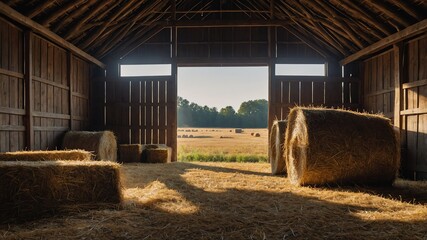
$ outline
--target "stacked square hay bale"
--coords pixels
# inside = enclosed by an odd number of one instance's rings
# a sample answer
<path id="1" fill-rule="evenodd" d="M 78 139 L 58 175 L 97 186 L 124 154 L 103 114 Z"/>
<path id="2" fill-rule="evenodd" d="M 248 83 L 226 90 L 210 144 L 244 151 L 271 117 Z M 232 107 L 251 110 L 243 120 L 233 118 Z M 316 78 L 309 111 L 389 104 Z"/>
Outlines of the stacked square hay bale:
<path id="1" fill-rule="evenodd" d="M 120 157 L 119 158 L 121 163 L 138 163 L 142 161 L 142 159 L 143 145 L 139 144 L 122 144 L 120 145 L 119 146 L 119 153 Z"/>
<path id="2" fill-rule="evenodd" d="M 170 163 L 171 161 L 172 149 L 163 144 L 151 144 L 147 145 L 144 145 L 143 148 L 142 158 L 142 162 L 147 163 Z"/>
<path id="3" fill-rule="evenodd" d="M 53 151 L 24 151 L 12 152 L 0 153 L 0 161 L 49 161 L 62 160 L 83 161 L 87 161 L 91 160 L 92 155 L 90 152 L 82 150 L 55 150 Z"/>
<path id="4" fill-rule="evenodd" d="M 287 173 L 292 183 L 298 185 L 348 184 L 369 184 L 378 185 L 391 184 L 396 177 L 400 162 L 400 147 L 389 119 L 376 115 L 341 110 L 294 107 L 288 117 L 288 126 L 286 132 L 285 149 Z"/>
<path id="5" fill-rule="evenodd" d="M 284 154 L 285 150 L 285 145 L 284 147 L 285 139 L 285 135 L 287 124 L 287 120 L 274 120 L 271 130 L 270 137 L 270 145 L 269 152 L 271 168 L 272 174 L 276 175 L 281 174 L 286 174 L 286 166 Z"/>
<path id="6" fill-rule="evenodd" d="M 116 162 L 117 160 L 117 143 L 116 138 L 113 132 L 109 131 L 94 132 L 82 131 L 70 131 L 65 134 L 63 141 L 63 149 L 81 149 L 93 152 L 96 160 L 104 160 Z"/>
<path id="7" fill-rule="evenodd" d="M 100 161 L 40 161 L 36 162 L 24 161 L 6 161 L 0 163 L 0 222 L 24 221 L 34 219 L 46 214 L 80 211 L 86 209 L 97 208 L 101 206 L 115 206 L 121 202 L 122 198 L 120 181 L 119 164 L 110 162 Z"/>

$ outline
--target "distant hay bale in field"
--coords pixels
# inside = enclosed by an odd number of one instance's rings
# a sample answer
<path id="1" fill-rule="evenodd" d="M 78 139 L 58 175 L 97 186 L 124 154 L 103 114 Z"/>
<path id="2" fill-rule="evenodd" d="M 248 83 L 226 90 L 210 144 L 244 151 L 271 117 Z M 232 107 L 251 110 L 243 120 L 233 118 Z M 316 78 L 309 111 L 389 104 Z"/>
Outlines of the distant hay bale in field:
<path id="1" fill-rule="evenodd" d="M 141 162 L 141 158 L 143 149 L 143 145 L 139 144 L 120 144 L 119 147 L 119 156 L 120 162 L 125 163 L 136 163 Z"/>
<path id="2" fill-rule="evenodd" d="M 109 131 L 94 132 L 82 131 L 70 131 L 65 134 L 63 141 L 63 149 L 81 149 L 89 151 L 94 153 L 96 160 L 104 160 L 116 162 L 117 160 L 117 145 L 116 138 L 113 132 Z"/>
<path id="3" fill-rule="evenodd" d="M 270 155 L 269 153 L 270 158 L 271 170 L 274 175 L 286 173 L 286 164 L 284 155 L 285 149 L 284 142 L 285 144 L 285 135 L 287 124 L 287 120 L 280 120 L 282 121 L 275 120 L 272 126 L 270 137 L 270 149 L 269 147 Z"/>
<path id="4" fill-rule="evenodd" d="M 254 137 L 260 137 L 261 136 L 260 133 L 255 133 Z"/>
<path id="5" fill-rule="evenodd" d="M 62 160 L 83 161 L 87 161 L 91 160 L 92 155 L 90 152 L 82 150 L 53 150 L 51 151 L 24 151 L 12 152 L 0 153 L 0 161 L 51 161 Z"/>
<path id="6" fill-rule="evenodd" d="M 255 133 L 254 134 L 252 131 L 251 136 L 254 136 Z"/>
<path id="7" fill-rule="evenodd" d="M 142 162 L 147 163 L 169 163 L 171 162 L 172 152 L 172 148 L 165 146 L 167 145 L 161 144 L 157 144 L 159 145 L 145 145 L 143 150 L 142 157 Z"/>
<path id="8" fill-rule="evenodd" d="M 105 161 L 41 161 L 37 162 L 23 161 L 10 161 L 8 162 L 0 162 L 0 222 L 11 222 L 31 220 L 47 214 L 51 214 L 67 212 L 79 212 L 86 209 L 92 209 L 109 206 L 116 206 L 121 202 L 122 198 L 120 180 L 119 164 Z"/>
<path id="9" fill-rule="evenodd" d="M 181 135 L 177 135 L 177 138 L 181 138 L 182 136 Z"/>
<path id="10" fill-rule="evenodd" d="M 188 135 L 184 134 L 183 136 L 182 134 L 182 138 L 188 138 Z"/>
<path id="11" fill-rule="evenodd" d="M 186 129 L 185 132 L 191 132 L 191 130 L 190 129 Z"/>
<path id="12" fill-rule="evenodd" d="M 192 135 L 187 136 L 190 138 L 191 138 L 195 137 Z"/>
<path id="13" fill-rule="evenodd" d="M 376 115 L 329 109 L 294 107 L 288 117 L 288 126 L 286 132 L 286 150 L 285 148 L 287 171 L 291 183 L 299 185 L 350 184 L 369 184 L 378 185 L 391 184 L 395 178 L 399 167 L 400 157 L 400 147 L 389 119 Z"/>
<path id="14" fill-rule="evenodd" d="M 240 128 L 236 128 L 235 130 L 234 128 L 234 133 L 242 133 L 243 131 L 244 130 Z"/>

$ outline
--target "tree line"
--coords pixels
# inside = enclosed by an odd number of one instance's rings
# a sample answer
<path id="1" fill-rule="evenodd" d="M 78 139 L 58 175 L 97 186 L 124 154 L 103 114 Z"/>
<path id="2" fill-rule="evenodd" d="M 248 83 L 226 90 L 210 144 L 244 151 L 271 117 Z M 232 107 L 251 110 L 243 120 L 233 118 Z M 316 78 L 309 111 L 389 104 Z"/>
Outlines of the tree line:
<path id="1" fill-rule="evenodd" d="M 209 127 L 232 128 L 266 128 L 268 119 L 268 103 L 266 99 L 251 100 L 243 102 L 236 113 L 232 106 L 227 106 L 219 110 L 215 107 L 211 108 L 207 106 L 201 106 L 181 97 L 178 97 L 178 127 Z"/>

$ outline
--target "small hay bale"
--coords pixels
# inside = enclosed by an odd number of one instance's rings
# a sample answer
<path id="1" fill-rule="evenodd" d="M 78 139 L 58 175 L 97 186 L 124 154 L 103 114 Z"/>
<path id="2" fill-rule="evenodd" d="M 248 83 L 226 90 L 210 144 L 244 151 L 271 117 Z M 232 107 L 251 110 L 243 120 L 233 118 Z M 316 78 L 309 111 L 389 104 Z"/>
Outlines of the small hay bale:
<path id="1" fill-rule="evenodd" d="M 251 136 L 254 136 L 255 133 L 254 134 L 252 131 Z"/>
<path id="2" fill-rule="evenodd" d="M 287 171 L 291 183 L 298 185 L 350 184 L 380 185 L 391 184 L 397 175 L 400 159 L 400 147 L 389 119 L 376 115 L 340 110 L 316 108 L 310 108 L 294 107 L 288 117 L 288 126 L 286 131 L 285 148 Z"/>
<path id="3" fill-rule="evenodd" d="M 177 135 L 177 138 L 181 138 L 182 136 L 181 135 Z"/>
<path id="4" fill-rule="evenodd" d="M 120 144 L 119 147 L 120 162 L 125 163 L 136 163 L 141 162 L 143 147 L 141 144 Z"/>
<path id="5" fill-rule="evenodd" d="M 188 138 L 188 136 L 189 135 L 186 134 L 182 135 L 182 138 Z"/>
<path id="6" fill-rule="evenodd" d="M 17 222 L 35 219 L 47 214 L 53 214 L 67 212 L 79 212 L 86 209 L 95 209 L 108 206 L 117 206 L 122 200 L 121 186 L 120 179 L 119 164 L 110 162 L 100 161 L 41 161 L 37 162 L 23 161 L 11 161 L 7 162 L 0 162 L 0 222 Z"/>
<path id="7" fill-rule="evenodd" d="M 244 130 L 240 128 L 236 128 L 235 130 L 234 128 L 234 133 L 242 133 L 243 131 Z"/>
<path id="8" fill-rule="evenodd" d="M 187 136 L 190 138 L 191 138 L 195 137 L 192 135 Z"/>
<path id="9" fill-rule="evenodd" d="M 116 138 L 113 132 L 109 131 L 94 132 L 82 131 L 70 131 L 65 134 L 63 141 L 63 149 L 81 149 L 93 152 L 95 156 L 95 160 L 104 160 L 116 162 L 117 160 L 117 145 Z"/>
<path id="10" fill-rule="evenodd" d="M 280 120 L 282 121 L 275 120 L 272 126 L 270 137 L 270 146 L 269 151 L 270 161 L 272 174 L 276 175 L 281 174 L 286 174 L 286 164 L 284 155 L 285 151 L 285 135 L 287 124 L 287 120 Z"/>
<path id="11" fill-rule="evenodd" d="M 24 151 L 12 152 L 0 153 L 0 161 L 51 161 L 62 160 L 83 161 L 87 161 L 91 160 L 92 155 L 90 152 L 82 150 L 53 150 L 51 151 Z"/>
<path id="12" fill-rule="evenodd" d="M 147 163 L 169 163 L 171 162 L 172 152 L 172 148 L 168 147 L 165 145 L 148 145 L 148 147 L 146 146 L 143 151 L 142 156 L 142 162 Z"/>
<path id="13" fill-rule="evenodd" d="M 254 137 L 260 137 L 261 136 L 260 133 L 255 133 Z"/>

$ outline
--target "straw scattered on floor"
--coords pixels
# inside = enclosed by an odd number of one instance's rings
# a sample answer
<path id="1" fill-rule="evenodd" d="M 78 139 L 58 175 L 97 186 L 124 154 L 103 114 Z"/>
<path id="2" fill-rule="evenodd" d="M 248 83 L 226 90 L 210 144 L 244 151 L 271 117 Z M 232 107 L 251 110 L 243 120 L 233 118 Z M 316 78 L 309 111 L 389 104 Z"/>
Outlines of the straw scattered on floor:
<path id="1" fill-rule="evenodd" d="M 129 164 L 122 166 L 125 205 L 123 210 L 103 210 L 46 219 L 23 225 L 0 226 L 0 237 L 7 239 L 32 238 L 55 239 L 221 239 L 385 239 L 424 239 L 427 235 L 427 184 L 415 183 L 399 180 L 394 187 L 384 188 L 316 188 L 292 186 L 284 176 L 271 176 L 269 163 L 173 163 L 171 164 Z"/>

